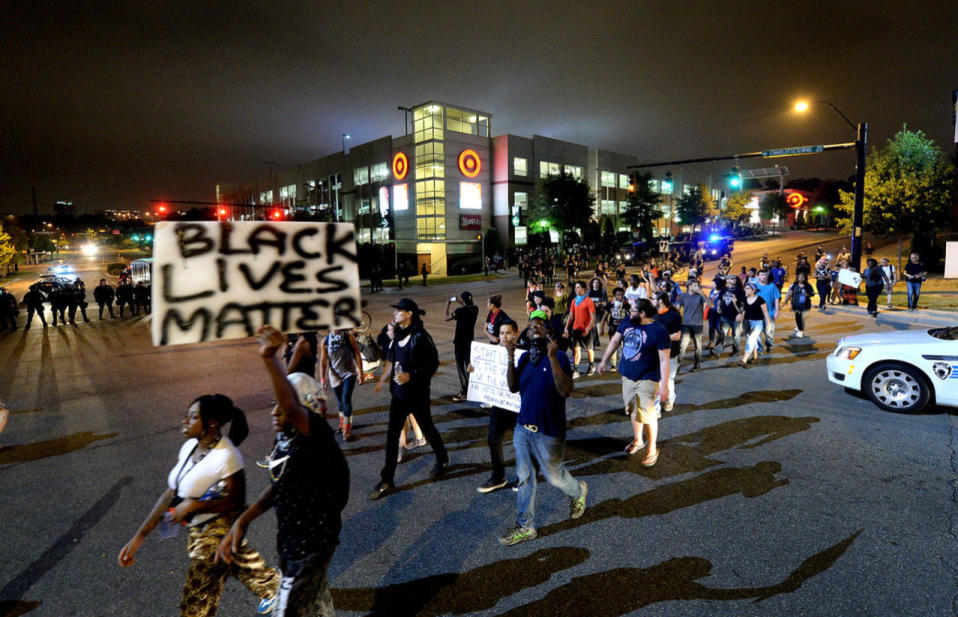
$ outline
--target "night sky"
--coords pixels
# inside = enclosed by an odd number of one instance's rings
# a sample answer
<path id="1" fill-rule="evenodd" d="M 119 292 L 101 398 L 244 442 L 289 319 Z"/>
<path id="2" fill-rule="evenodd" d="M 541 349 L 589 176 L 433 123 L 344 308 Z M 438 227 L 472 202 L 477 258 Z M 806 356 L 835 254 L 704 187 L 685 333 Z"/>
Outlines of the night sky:
<path id="1" fill-rule="evenodd" d="M 855 133 L 835 114 L 821 105 L 803 117 L 788 111 L 796 98 L 828 99 L 855 121 L 869 121 L 871 145 L 880 145 L 904 124 L 924 131 L 952 153 L 951 92 L 958 87 L 958 4 L 953 2 L 767 1 L 757 2 L 252 2 L 2 2 L 0 24 L 0 212 L 29 212 L 31 184 L 37 186 L 42 214 L 58 199 L 70 199 L 82 210 L 149 208 L 148 199 L 213 200 L 216 182 L 239 182 L 267 175 L 266 160 L 290 166 L 340 150 L 342 133 L 350 133 L 354 144 L 403 131 L 403 113 L 396 108 L 435 99 L 491 112 L 493 134 L 542 135 L 640 156 L 648 162 L 737 153 L 773 147 L 853 141 Z M 789 165 L 793 176 L 847 177 L 854 173 L 854 153 L 850 151 L 776 161 Z M 743 168 L 771 166 L 760 159 L 741 163 Z M 708 173 L 708 166 L 688 166 L 688 173 Z"/>

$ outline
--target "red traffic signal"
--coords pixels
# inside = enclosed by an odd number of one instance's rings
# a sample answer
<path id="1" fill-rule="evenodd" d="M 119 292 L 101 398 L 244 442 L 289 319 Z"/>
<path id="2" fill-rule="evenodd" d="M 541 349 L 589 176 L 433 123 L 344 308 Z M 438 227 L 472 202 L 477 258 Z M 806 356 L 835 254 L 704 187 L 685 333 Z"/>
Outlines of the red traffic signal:
<path id="1" fill-rule="evenodd" d="M 162 203 L 160 204 L 159 204 L 157 208 L 157 212 L 161 215 L 163 215 L 167 213 L 168 208 L 166 204 Z"/>
<path id="2" fill-rule="evenodd" d="M 224 207 L 219 207 L 217 211 L 217 214 L 220 219 L 225 218 L 227 215 L 227 209 Z"/>
<path id="3" fill-rule="evenodd" d="M 281 209 L 275 209 L 271 211 L 270 215 L 270 219 L 273 220 L 282 220 L 283 218 L 283 213 Z"/>

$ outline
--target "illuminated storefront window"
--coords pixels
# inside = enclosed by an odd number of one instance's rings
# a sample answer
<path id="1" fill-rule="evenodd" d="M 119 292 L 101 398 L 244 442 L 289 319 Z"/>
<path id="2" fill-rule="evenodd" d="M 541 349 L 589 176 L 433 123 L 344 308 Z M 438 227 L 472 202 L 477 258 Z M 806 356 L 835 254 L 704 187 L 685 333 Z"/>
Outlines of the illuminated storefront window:
<path id="1" fill-rule="evenodd" d="M 514 175 L 519 176 L 527 176 L 527 159 L 519 157 L 514 157 L 513 162 Z"/>
<path id="2" fill-rule="evenodd" d="M 408 184 L 399 184 L 393 186 L 393 211 L 404 211 L 408 210 L 409 203 L 408 202 Z"/>
<path id="3" fill-rule="evenodd" d="M 472 209 L 479 210 L 482 208 L 481 187 L 481 183 L 460 182 L 459 188 L 460 192 L 460 209 Z"/>
<path id="4" fill-rule="evenodd" d="M 489 118 L 474 112 L 447 107 L 446 110 L 446 130 L 484 137 L 489 137 Z"/>
<path id="5" fill-rule="evenodd" d="M 443 109 L 440 105 L 433 104 L 421 107 L 414 110 L 413 117 L 414 141 L 418 143 L 435 139 L 440 140 L 444 139 L 443 122 Z"/>
<path id="6" fill-rule="evenodd" d="M 444 144 L 441 142 L 428 142 L 430 143 L 420 144 L 415 147 L 416 175 L 416 179 L 439 178 L 444 178 Z"/>
<path id="7" fill-rule="evenodd" d="M 539 173 L 540 177 L 545 177 L 553 175 L 560 175 L 560 165 L 557 163 L 545 161 L 540 161 L 540 168 Z"/>

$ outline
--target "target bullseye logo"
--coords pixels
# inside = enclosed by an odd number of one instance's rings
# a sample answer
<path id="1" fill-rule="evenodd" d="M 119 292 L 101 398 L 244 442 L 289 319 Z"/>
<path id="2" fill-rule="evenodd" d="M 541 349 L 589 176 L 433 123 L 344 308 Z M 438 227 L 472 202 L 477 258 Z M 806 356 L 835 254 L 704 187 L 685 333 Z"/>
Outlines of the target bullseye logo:
<path id="1" fill-rule="evenodd" d="M 787 204 L 791 207 L 796 209 L 800 208 L 808 202 L 808 198 L 801 194 L 802 193 L 792 192 L 787 195 L 786 200 Z"/>
<path id="2" fill-rule="evenodd" d="M 481 166 L 480 159 L 476 152 L 470 149 L 462 151 L 458 158 L 458 163 L 459 169 L 463 175 L 470 178 L 474 178 L 479 174 Z"/>
<path id="3" fill-rule="evenodd" d="M 398 152 L 394 157 L 392 164 L 392 170 L 396 180 L 403 180 L 407 175 L 409 166 L 406 154 L 402 152 Z"/>

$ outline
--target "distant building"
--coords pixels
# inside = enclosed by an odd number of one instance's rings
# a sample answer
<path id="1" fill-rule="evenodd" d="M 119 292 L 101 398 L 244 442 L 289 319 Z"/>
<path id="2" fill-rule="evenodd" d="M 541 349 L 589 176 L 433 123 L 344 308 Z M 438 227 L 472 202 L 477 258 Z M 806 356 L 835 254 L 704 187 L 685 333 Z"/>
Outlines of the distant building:
<path id="1" fill-rule="evenodd" d="M 400 137 L 386 136 L 325 157 L 280 170 L 271 177 L 236 186 L 217 185 L 217 202 L 251 206 L 247 208 L 231 206 L 232 218 L 263 217 L 264 207 L 268 217 L 292 217 L 296 212 L 325 213 L 331 220 L 355 223 L 358 243 L 380 245 L 394 243 L 400 260 L 414 265 L 417 273 L 424 263 L 434 275 L 457 271 L 457 264 L 476 260 L 481 254 L 479 235 L 496 228 L 506 248 L 525 245 L 527 224 L 525 213 L 538 178 L 564 172 L 588 181 L 595 195 L 595 219 L 611 218 L 617 230 L 625 231 L 619 220 L 628 204 L 628 166 L 639 163 L 637 157 L 535 135 L 530 138 L 507 134 L 493 137 L 491 113 L 435 101 L 429 101 L 411 108 L 412 132 Z M 656 228 L 668 234 L 670 225 Z"/>
<path id="2" fill-rule="evenodd" d="M 57 201 L 54 206 L 54 214 L 58 216 L 70 216 L 75 217 L 77 213 L 76 208 L 72 201 Z"/>

